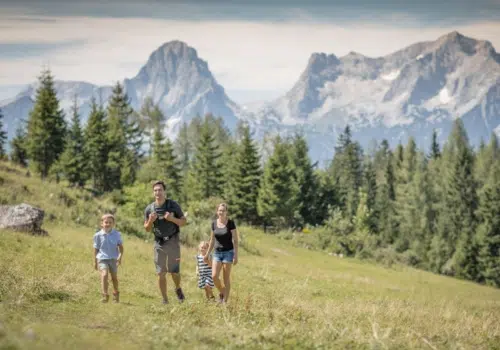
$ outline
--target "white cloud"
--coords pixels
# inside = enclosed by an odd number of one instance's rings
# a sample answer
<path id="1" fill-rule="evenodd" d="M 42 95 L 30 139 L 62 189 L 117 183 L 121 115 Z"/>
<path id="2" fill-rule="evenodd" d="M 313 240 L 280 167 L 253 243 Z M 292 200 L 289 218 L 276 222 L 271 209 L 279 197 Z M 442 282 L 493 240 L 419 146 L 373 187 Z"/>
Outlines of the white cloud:
<path id="1" fill-rule="evenodd" d="M 197 50 L 200 57 L 207 61 L 217 80 L 228 90 L 289 90 L 304 69 L 310 55 L 314 52 L 335 53 L 338 57 L 354 51 L 370 56 L 379 56 L 387 54 L 419 41 L 434 40 L 446 33 L 456 30 L 470 37 L 490 40 L 496 48 L 500 48 L 500 26 L 494 22 L 471 24 L 460 27 L 425 27 L 421 28 L 393 27 L 388 24 L 372 24 L 355 23 L 344 25 L 311 23 L 223 21 L 182 21 L 130 18 L 59 17 L 52 22 L 10 20 L 0 17 L 0 26 L 12 26 L 7 30 L 0 31 L 0 43 L 59 43 L 71 40 L 85 40 L 83 45 L 52 50 L 41 56 L 0 60 L 0 85 L 29 83 L 35 80 L 44 64 L 49 64 L 57 79 L 86 81 L 98 84 L 111 84 L 126 77 L 133 77 L 147 60 L 152 51 L 165 42 L 176 39 L 184 41 Z"/>

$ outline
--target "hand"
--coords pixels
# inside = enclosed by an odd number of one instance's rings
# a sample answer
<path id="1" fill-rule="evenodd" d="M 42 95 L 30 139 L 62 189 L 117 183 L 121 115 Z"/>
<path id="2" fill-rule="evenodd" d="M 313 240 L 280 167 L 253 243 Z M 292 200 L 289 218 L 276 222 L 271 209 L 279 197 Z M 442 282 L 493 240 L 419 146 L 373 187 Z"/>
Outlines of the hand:
<path id="1" fill-rule="evenodd" d="M 117 266 L 120 266 L 121 264 L 121 258 L 120 256 L 117 260 Z"/>
<path id="2" fill-rule="evenodd" d="M 164 219 L 168 221 L 172 221 L 171 219 L 172 217 L 170 212 L 165 212 Z"/>
<path id="3" fill-rule="evenodd" d="M 236 253 L 233 258 L 233 265 L 236 265 L 238 262 L 238 257 Z"/>
<path id="4" fill-rule="evenodd" d="M 149 222 L 151 222 L 155 221 L 158 217 L 159 216 L 155 213 L 157 212 L 152 212 L 154 213 L 150 213 L 149 218 Z"/>

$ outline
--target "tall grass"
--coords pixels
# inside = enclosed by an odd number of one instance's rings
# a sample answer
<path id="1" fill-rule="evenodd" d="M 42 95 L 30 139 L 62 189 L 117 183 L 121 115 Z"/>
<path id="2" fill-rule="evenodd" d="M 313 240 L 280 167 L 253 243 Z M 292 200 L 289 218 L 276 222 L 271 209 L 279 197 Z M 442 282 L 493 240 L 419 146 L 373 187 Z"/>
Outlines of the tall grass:
<path id="1" fill-rule="evenodd" d="M 181 231 L 188 243 L 183 245 L 181 274 L 187 302 L 180 304 L 176 303 L 172 282 L 168 280 L 169 305 L 161 305 L 154 271 L 152 243 L 149 237 L 125 236 L 125 256 L 119 271 L 121 304 L 101 304 L 99 296 L 99 275 L 93 268 L 92 237 L 97 223 L 89 213 L 87 225 L 65 218 L 75 207 L 89 205 L 89 210 L 113 209 L 113 202 L 108 199 L 80 198 L 82 192 L 65 188 L 61 189 L 76 202 L 68 206 L 68 199 L 59 198 L 60 186 L 0 169 L 0 176 L 9 187 L 20 190 L 26 185 L 31 195 L 22 201 L 41 206 L 54 216 L 44 224 L 49 237 L 39 237 L 3 230 L 0 234 L 0 349 L 160 349 L 169 348 L 190 349 L 235 348 L 256 349 L 309 348 L 390 349 L 500 349 L 500 290 L 400 266 L 393 269 L 386 269 L 360 260 L 341 258 L 295 246 L 289 242 L 247 227 L 241 227 L 242 241 L 249 248 L 241 250 L 239 264 L 233 267 L 232 297 L 226 307 L 206 302 L 202 291 L 197 288 L 194 242 L 207 236 L 207 222 L 193 220 Z M 10 195 L 5 186 L 0 186 L 0 199 Z"/>

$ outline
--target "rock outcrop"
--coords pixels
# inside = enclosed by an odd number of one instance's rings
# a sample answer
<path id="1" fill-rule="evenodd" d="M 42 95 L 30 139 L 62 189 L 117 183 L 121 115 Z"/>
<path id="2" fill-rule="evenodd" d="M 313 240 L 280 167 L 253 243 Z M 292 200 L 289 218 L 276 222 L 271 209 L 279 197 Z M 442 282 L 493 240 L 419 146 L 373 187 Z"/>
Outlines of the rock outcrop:
<path id="1" fill-rule="evenodd" d="M 21 204 L 12 206 L 6 205 L 0 206 L 0 229 L 11 229 L 11 230 L 29 233 L 33 235 L 41 235 L 45 236 L 49 234 L 41 228 L 45 213 L 42 209 L 23 203 Z"/>

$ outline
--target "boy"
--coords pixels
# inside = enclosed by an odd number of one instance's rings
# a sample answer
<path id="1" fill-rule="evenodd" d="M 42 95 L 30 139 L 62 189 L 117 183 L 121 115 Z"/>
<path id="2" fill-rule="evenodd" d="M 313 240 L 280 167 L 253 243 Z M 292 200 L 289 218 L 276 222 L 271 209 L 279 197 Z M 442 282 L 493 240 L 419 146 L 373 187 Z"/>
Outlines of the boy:
<path id="1" fill-rule="evenodd" d="M 112 214 L 104 214 L 101 219 L 101 225 L 102 229 L 96 233 L 93 238 L 94 256 L 94 268 L 101 271 L 101 281 L 102 297 L 101 302 L 105 303 L 109 301 L 108 286 L 108 276 L 110 273 L 113 285 L 113 301 L 117 303 L 119 302 L 119 296 L 117 272 L 118 265 L 120 265 L 123 254 L 123 243 L 120 232 L 114 229 L 115 219 Z"/>

